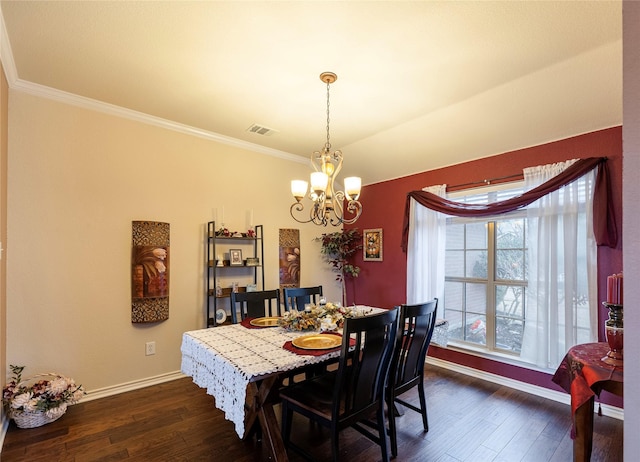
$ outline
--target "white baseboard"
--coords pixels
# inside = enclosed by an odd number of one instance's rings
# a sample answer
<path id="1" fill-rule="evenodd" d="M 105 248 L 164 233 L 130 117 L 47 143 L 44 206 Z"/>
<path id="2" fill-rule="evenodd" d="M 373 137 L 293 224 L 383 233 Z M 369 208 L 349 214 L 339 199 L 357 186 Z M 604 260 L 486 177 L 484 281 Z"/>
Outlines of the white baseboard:
<path id="1" fill-rule="evenodd" d="M 570 405 L 570 395 L 566 393 L 553 390 L 508 378 L 451 362 L 427 356 L 426 363 L 456 372 L 515 389 L 537 396 L 565 404 Z M 615 406 L 605 404 L 601 404 L 602 414 L 609 417 L 624 420 L 624 410 Z"/>
<path id="2" fill-rule="evenodd" d="M 187 376 L 178 371 L 173 372 L 143 379 L 102 388 L 88 391 L 81 401 L 84 402 L 102 398 L 155 385 L 174 380 L 187 377 Z"/>

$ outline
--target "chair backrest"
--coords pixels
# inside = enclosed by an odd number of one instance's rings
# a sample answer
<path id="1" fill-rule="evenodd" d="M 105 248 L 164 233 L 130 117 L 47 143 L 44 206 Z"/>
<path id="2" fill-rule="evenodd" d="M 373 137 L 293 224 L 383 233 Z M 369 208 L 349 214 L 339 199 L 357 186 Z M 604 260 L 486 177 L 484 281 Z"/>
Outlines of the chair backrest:
<path id="1" fill-rule="evenodd" d="M 295 307 L 298 311 L 303 311 L 306 303 L 313 303 L 317 304 L 322 296 L 322 286 L 314 286 L 316 287 L 294 288 L 284 288 L 284 303 L 285 311 L 289 311 Z"/>
<path id="2" fill-rule="evenodd" d="M 426 355 L 436 322 L 437 299 L 425 303 L 413 305 L 401 305 L 398 322 L 398 340 L 394 351 L 390 374 L 389 386 L 393 386 L 398 391 L 412 387 L 423 375 Z"/>
<path id="3" fill-rule="evenodd" d="M 240 306 L 241 320 L 243 320 L 247 317 L 254 318 L 266 316 L 280 316 L 280 291 L 277 289 L 264 291 L 231 293 L 231 306 L 232 322 L 237 324 L 237 302 Z"/>
<path id="4" fill-rule="evenodd" d="M 343 328 L 343 339 L 332 406 L 333 419 L 338 419 L 341 423 L 346 424 L 360 420 L 379 405 L 383 405 L 384 399 L 384 389 L 397 335 L 398 309 L 394 308 L 378 314 L 346 319 Z M 349 341 L 354 338 L 355 343 Z"/>

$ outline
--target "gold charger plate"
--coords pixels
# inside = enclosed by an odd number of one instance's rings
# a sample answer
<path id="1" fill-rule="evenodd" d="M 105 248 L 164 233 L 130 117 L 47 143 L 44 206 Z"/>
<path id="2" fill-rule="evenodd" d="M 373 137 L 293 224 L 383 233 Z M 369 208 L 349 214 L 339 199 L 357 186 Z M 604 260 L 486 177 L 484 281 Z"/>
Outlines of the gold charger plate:
<path id="1" fill-rule="evenodd" d="M 251 326 L 262 327 L 274 327 L 278 326 L 279 317 L 261 317 L 259 318 L 255 318 L 250 321 Z"/>
<path id="2" fill-rule="evenodd" d="M 343 337 L 335 335 L 312 334 L 299 337 L 293 340 L 292 339 L 292 344 L 296 347 L 304 349 L 332 349 L 341 346 Z"/>

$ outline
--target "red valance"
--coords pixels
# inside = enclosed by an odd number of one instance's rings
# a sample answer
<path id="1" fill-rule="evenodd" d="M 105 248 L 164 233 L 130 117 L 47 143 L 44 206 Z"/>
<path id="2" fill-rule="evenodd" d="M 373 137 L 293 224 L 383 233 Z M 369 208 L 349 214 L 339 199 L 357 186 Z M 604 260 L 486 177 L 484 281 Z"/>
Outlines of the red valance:
<path id="1" fill-rule="evenodd" d="M 415 199 L 419 204 L 428 208 L 448 215 L 464 217 L 483 217 L 496 215 L 520 209 L 534 202 L 544 196 L 574 181 L 595 168 L 599 167 L 594 190 L 593 211 L 593 218 L 594 232 L 597 244 L 615 248 L 617 244 L 617 228 L 614 214 L 608 168 L 606 158 L 588 158 L 578 160 L 565 170 L 548 181 L 525 193 L 503 201 L 480 205 L 454 202 L 425 191 L 412 191 L 407 194 L 402 235 L 402 249 L 406 254 L 408 241 L 410 210 L 410 202 L 411 198 Z"/>

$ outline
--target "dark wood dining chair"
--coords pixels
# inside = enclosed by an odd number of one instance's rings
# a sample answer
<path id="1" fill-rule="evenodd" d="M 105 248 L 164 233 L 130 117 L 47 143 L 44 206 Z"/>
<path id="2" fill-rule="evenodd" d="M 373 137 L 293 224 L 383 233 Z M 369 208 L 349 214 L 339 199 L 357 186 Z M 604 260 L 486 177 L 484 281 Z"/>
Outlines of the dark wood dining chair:
<path id="1" fill-rule="evenodd" d="M 305 308 L 305 304 L 310 303 L 318 304 L 323 294 L 322 291 L 322 286 L 312 286 L 314 287 L 292 288 L 283 288 L 284 308 L 285 311 L 289 311 L 295 309 L 302 312 Z M 315 375 L 325 373 L 327 364 L 322 364 L 320 365 L 312 365 L 305 368 L 304 372 L 307 379 L 308 379 Z M 294 376 L 290 376 L 290 385 L 294 380 Z"/>
<path id="2" fill-rule="evenodd" d="M 280 316 L 280 291 L 277 289 L 264 291 L 231 293 L 231 307 L 232 323 L 238 323 L 237 314 L 238 303 L 240 309 L 241 321 L 248 317 L 253 318 L 268 316 Z"/>
<path id="3" fill-rule="evenodd" d="M 398 328 L 399 333 L 392 359 L 388 383 L 388 389 L 386 394 L 392 457 L 397 457 L 397 432 L 395 419 L 398 414 L 395 403 L 398 403 L 422 415 L 424 433 L 429 431 L 424 385 L 424 368 L 427 352 L 436 322 L 436 313 L 438 300 L 436 299 L 425 303 L 413 305 L 400 305 L 399 310 Z M 418 392 L 420 408 L 399 398 L 399 396 L 416 386 L 418 387 Z"/>
<path id="4" fill-rule="evenodd" d="M 282 409 L 282 437 L 285 445 L 308 459 L 312 459 L 312 455 L 290 440 L 293 413 L 296 412 L 329 429 L 333 462 L 339 459 L 339 434 L 342 429 L 351 426 L 380 446 L 383 461 L 388 461 L 386 426 L 384 415 L 384 402 L 385 384 L 397 335 L 397 320 L 398 309 L 392 309 L 379 314 L 345 320 L 339 364 L 337 370 L 281 389 L 280 394 Z M 375 414 L 376 424 L 369 421 Z"/>
<path id="5" fill-rule="evenodd" d="M 317 304 L 322 296 L 322 286 L 314 286 L 316 287 L 292 288 L 284 288 L 284 303 L 285 311 L 289 311 L 295 307 L 298 311 L 303 311 L 306 303 L 313 303 Z"/>

